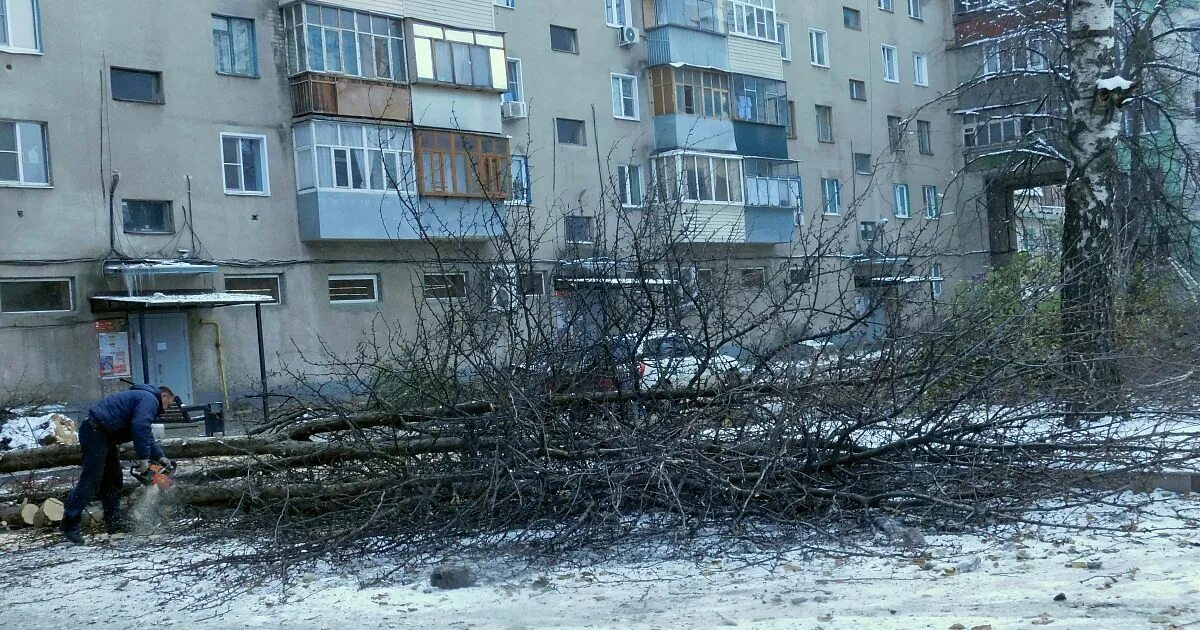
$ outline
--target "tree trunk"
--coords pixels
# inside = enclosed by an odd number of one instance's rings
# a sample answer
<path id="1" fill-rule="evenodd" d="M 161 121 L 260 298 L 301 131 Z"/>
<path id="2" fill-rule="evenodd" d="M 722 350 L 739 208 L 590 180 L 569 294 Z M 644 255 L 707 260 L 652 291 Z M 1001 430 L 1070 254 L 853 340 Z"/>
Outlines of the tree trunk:
<path id="1" fill-rule="evenodd" d="M 1114 279 L 1115 267 L 1113 193 L 1112 176 L 1117 167 L 1115 144 L 1120 130 L 1120 113 L 1113 98 L 1102 102 L 1097 96 L 1097 81 L 1113 74 L 1115 18 L 1113 0 L 1070 0 L 1068 29 L 1069 61 L 1071 74 L 1068 141 L 1071 164 L 1067 182 L 1062 254 L 1061 342 L 1068 375 L 1072 378 L 1076 393 L 1068 404 L 1067 422 L 1073 424 L 1088 414 L 1112 412 L 1119 404 L 1120 379 L 1116 362 Z"/>

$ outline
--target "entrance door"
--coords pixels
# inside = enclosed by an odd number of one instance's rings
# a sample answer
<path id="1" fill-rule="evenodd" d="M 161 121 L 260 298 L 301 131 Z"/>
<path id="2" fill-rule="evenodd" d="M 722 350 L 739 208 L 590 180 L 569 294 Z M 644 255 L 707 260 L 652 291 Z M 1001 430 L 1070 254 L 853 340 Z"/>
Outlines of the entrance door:
<path id="1" fill-rule="evenodd" d="M 190 361 L 190 348 L 186 313 L 145 314 L 146 354 L 149 367 L 150 384 L 168 386 L 188 405 L 194 404 L 192 393 L 192 377 Z M 129 323 L 132 341 L 130 350 L 133 357 L 133 380 L 138 383 L 143 379 L 139 315 L 131 315 Z"/>

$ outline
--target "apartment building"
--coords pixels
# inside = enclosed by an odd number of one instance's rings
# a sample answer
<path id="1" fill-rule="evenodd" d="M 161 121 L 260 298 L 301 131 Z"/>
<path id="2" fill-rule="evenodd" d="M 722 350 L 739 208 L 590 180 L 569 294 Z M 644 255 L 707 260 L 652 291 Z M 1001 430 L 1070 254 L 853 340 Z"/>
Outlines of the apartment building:
<path id="1" fill-rule="evenodd" d="M 432 303 L 465 298 L 473 287 L 508 281 L 523 298 L 554 305 L 598 274 L 594 262 L 633 246 L 632 233 L 648 223 L 693 273 L 683 283 L 721 273 L 751 287 L 777 275 L 810 284 L 825 303 L 872 309 L 888 294 L 923 292 L 933 302 L 982 268 L 979 222 L 959 209 L 960 131 L 941 97 L 954 85 L 943 43 L 952 23 L 949 7 L 917 0 L 855 0 L 819 6 L 794 0 L 333 0 L 208 0 L 164 6 L 149 0 L 66 4 L 27 0 L 0 0 L 0 342 L 0 385 L 5 391 L 47 389 L 62 400 L 85 401 L 122 386 L 121 379 L 169 383 L 190 403 L 233 398 L 258 388 L 260 363 L 278 384 L 330 353 L 348 353 L 385 323 L 403 331 Z M 512 262 L 503 242 L 519 227 L 530 235 L 520 271 L 503 276 L 490 261 Z M 883 336 L 899 314 L 881 311 L 864 335 Z"/>

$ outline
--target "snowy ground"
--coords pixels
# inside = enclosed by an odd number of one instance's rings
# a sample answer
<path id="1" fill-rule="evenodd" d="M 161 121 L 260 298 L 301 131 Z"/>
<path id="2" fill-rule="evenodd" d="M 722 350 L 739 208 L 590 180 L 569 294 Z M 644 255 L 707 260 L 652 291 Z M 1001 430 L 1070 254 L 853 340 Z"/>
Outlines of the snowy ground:
<path id="1" fill-rule="evenodd" d="M 90 625 L 107 628 L 182 627 L 227 628 L 475 628 L 688 628 L 703 627 L 869 629 L 1026 628 L 1040 627 L 1101 629 L 1200 627 L 1200 497 L 1160 493 L 1139 513 L 1089 508 L 1057 514 L 1061 523 L 1112 528 L 1107 533 L 1031 526 L 992 535 L 927 536 L 929 561 L 878 540 L 855 555 L 808 557 L 802 554 L 732 556 L 699 562 L 673 561 L 650 568 L 631 555 L 628 562 L 607 561 L 597 566 L 535 570 L 500 557 L 473 563 L 481 572 L 480 586 L 450 591 L 430 589 L 428 568 L 398 572 L 387 585 L 360 589 L 356 579 L 330 569 L 305 576 L 287 598 L 269 587 L 214 610 L 191 610 L 184 599 L 160 604 L 153 596 L 158 568 L 177 566 L 191 554 L 160 556 L 145 551 L 146 539 L 130 538 L 75 549 L 46 534 L 0 534 L 0 556 L 5 558 L 0 578 L 0 628 L 71 628 Z"/>

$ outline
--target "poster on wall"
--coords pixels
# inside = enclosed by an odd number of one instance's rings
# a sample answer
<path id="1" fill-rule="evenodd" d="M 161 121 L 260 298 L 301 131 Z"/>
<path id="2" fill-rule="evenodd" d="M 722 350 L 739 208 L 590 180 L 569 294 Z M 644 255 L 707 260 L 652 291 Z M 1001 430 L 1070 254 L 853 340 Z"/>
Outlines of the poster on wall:
<path id="1" fill-rule="evenodd" d="M 129 339 L 129 334 L 126 328 L 126 322 L 122 320 L 103 320 L 95 323 L 95 328 L 98 334 L 99 354 L 99 370 L 101 379 L 115 379 L 132 376 L 132 367 L 130 362 Z"/>

